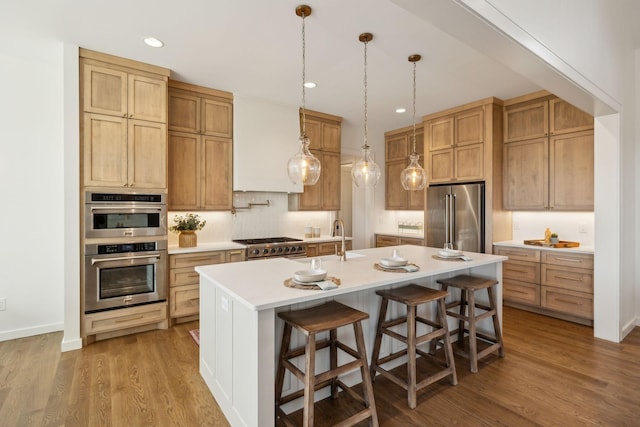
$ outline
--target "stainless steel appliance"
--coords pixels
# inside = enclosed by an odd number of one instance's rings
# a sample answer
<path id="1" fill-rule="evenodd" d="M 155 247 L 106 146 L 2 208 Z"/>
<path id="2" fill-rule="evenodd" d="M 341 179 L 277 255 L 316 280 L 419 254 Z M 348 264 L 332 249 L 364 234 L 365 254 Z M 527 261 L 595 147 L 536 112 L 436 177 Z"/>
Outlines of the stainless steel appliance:
<path id="1" fill-rule="evenodd" d="M 485 226 L 485 198 L 484 183 L 432 186 L 427 189 L 427 216 L 425 234 L 427 246 L 442 248 L 445 242 L 453 243 L 454 249 L 477 252 L 485 252 L 484 244 Z"/>
<path id="2" fill-rule="evenodd" d="M 284 237 L 274 237 L 272 238 L 242 239 L 234 240 L 233 241 L 247 246 L 247 260 L 263 259 L 273 257 L 301 258 L 306 256 L 307 245 L 300 239 Z"/>
<path id="3" fill-rule="evenodd" d="M 85 192 L 85 238 L 115 238 L 143 236 L 162 236 L 166 238 L 167 231 L 166 220 L 166 205 L 165 194 L 159 193 L 119 193 Z"/>
<path id="4" fill-rule="evenodd" d="M 89 244 L 85 245 L 85 314 L 115 308 L 120 308 L 148 303 L 166 301 L 167 295 L 167 244 L 166 240 L 126 243 Z"/>

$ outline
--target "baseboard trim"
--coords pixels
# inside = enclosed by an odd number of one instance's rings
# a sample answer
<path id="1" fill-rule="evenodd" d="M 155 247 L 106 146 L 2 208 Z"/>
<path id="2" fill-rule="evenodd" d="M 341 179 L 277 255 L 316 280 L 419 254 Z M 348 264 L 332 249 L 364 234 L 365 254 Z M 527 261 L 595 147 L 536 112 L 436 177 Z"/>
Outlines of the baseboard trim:
<path id="1" fill-rule="evenodd" d="M 4 331 L 0 331 L 0 342 L 5 341 L 33 336 L 53 332 L 63 331 L 65 325 L 61 322 L 59 323 L 55 323 L 19 329 Z"/>
<path id="2" fill-rule="evenodd" d="M 621 337 L 620 341 L 622 341 L 636 326 L 640 326 L 640 317 L 636 317 L 629 322 L 624 326 L 623 327 L 621 333 Z"/>
<path id="3" fill-rule="evenodd" d="M 61 351 L 63 352 L 75 350 L 83 348 L 82 347 L 82 339 L 79 337 L 71 339 L 69 339 L 63 338 L 61 345 Z"/>

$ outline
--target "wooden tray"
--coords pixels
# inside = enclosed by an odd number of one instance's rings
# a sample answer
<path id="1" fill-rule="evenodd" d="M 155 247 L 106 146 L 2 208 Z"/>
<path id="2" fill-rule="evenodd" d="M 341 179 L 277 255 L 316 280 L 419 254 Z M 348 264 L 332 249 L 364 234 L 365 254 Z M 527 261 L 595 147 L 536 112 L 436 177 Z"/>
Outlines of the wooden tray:
<path id="1" fill-rule="evenodd" d="M 546 244 L 543 238 L 538 240 L 524 240 L 524 244 L 527 245 L 544 246 L 558 248 L 567 248 L 578 247 L 580 246 L 579 242 L 565 241 L 560 241 L 557 243 L 550 243 Z"/>

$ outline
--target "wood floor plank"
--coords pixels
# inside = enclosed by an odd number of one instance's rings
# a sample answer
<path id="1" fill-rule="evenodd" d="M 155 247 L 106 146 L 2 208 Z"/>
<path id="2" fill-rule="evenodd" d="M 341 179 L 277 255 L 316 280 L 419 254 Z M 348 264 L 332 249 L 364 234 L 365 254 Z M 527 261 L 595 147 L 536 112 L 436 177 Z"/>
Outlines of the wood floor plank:
<path id="1" fill-rule="evenodd" d="M 621 344 L 595 339 L 591 328 L 539 315 L 505 307 L 504 322 L 505 358 L 492 357 L 480 362 L 478 374 L 469 373 L 468 361 L 456 357 L 458 384 L 452 387 L 446 379 L 418 392 L 418 405 L 413 411 L 407 407 L 406 391 L 379 376 L 373 385 L 380 426 L 556 426 L 561 425 L 636 426 L 640 417 L 640 328 L 635 328 Z M 196 321 L 166 329 L 96 342 L 80 350 L 60 353 L 61 332 L 0 343 L 0 426 L 159 426 L 229 426 L 199 373 L 199 349 L 188 331 L 199 326 Z M 358 405 L 341 395 L 337 400 L 327 399 L 316 404 L 316 426 L 329 425 L 357 411 Z M 419 369 L 425 369 L 426 364 L 418 363 Z"/>

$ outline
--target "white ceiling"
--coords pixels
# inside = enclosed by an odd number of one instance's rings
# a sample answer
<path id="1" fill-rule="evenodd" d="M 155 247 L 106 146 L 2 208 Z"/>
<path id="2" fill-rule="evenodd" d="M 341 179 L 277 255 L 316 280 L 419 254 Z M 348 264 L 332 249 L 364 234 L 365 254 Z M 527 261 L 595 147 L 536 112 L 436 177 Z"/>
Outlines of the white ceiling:
<path id="1" fill-rule="evenodd" d="M 0 6 L 0 30 L 18 37 L 44 37 L 78 45 L 82 47 L 170 68 L 175 79 L 294 106 L 301 103 L 301 19 L 294 12 L 302 0 L 108 0 L 24 0 L 3 2 Z M 306 20 L 307 58 L 307 77 L 318 84 L 318 88 L 307 90 L 307 108 L 342 116 L 348 124 L 361 125 L 363 120 L 363 44 L 357 39 L 361 32 L 372 32 L 375 38 L 368 45 L 368 103 L 369 123 L 377 129 L 389 130 L 411 124 L 412 66 L 407 59 L 410 54 L 421 54 L 423 59 L 417 65 L 417 117 L 489 96 L 505 99 L 541 89 L 525 78 L 455 39 L 425 20 L 406 11 L 390 0 L 305 0 L 314 10 Z M 153 36 L 165 41 L 165 47 L 158 49 L 147 47 L 142 40 L 145 36 Z M 401 116 L 393 111 L 400 106 L 407 107 L 407 113 Z M 447 0 L 426 0 L 440 3 Z"/>

